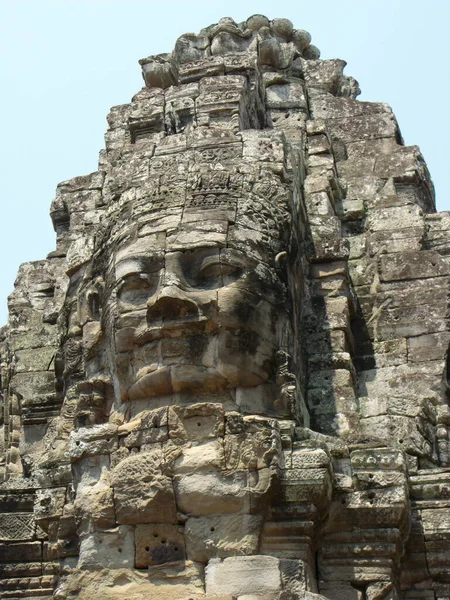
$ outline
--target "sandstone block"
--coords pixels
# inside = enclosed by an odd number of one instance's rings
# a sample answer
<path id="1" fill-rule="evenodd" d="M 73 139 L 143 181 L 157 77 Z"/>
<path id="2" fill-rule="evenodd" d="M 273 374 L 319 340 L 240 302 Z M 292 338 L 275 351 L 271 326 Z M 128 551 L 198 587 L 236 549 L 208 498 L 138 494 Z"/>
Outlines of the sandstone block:
<path id="1" fill-rule="evenodd" d="M 380 259 L 380 276 L 383 281 L 413 280 L 419 278 L 437 277 L 441 276 L 448 275 L 450 271 L 450 267 L 446 261 L 437 253 L 432 251 L 423 251 L 419 252 L 412 252 L 382 256 Z"/>
<path id="2" fill-rule="evenodd" d="M 222 516 L 200 517 L 192 517 L 188 519 L 185 525 L 186 546 L 187 556 L 191 560 L 207 563 L 209 559 L 243 555 L 252 555 L 258 553 L 259 538 L 264 518 L 260 515 L 231 514 Z"/>
<path id="3" fill-rule="evenodd" d="M 115 510 L 118 523 L 129 524 L 152 523 L 176 523 L 176 510 L 174 490 L 171 478 L 164 474 L 162 466 L 163 457 L 161 449 L 157 449 L 150 452 L 145 452 L 141 454 L 133 454 L 119 463 L 111 472 L 111 484 L 113 489 Z"/>
<path id="4" fill-rule="evenodd" d="M 90 570 L 97 570 L 100 568 L 115 569 L 120 568 L 131 568 L 134 564 L 134 528 L 123 525 L 109 531 L 92 533 L 85 536 L 81 541 L 78 568 Z"/>
<path id="5" fill-rule="evenodd" d="M 41 561 L 43 556 L 42 543 L 39 541 L 30 542 L 10 543 L 0 543 L 0 554 L 2 562 L 32 562 Z"/>
<path id="6" fill-rule="evenodd" d="M 136 525 L 135 540 L 136 553 L 135 558 L 135 567 L 140 569 L 169 562 L 173 562 L 184 561 L 186 557 L 184 543 L 184 537 L 178 525 L 159 524 Z"/>
<path id="7" fill-rule="evenodd" d="M 174 476 L 174 483 L 177 505 L 184 513 L 194 516 L 204 516 L 218 514 L 226 514 L 239 511 L 250 512 L 250 496 L 248 488 L 248 474 L 242 471 L 231 474 L 211 473 L 186 474 Z"/>
<path id="8" fill-rule="evenodd" d="M 206 593 L 212 595 L 227 594 L 238 597 L 247 594 L 257 595 L 274 593 L 282 591 L 281 575 L 278 558 L 266 556 L 253 556 L 249 557 L 232 557 L 224 559 L 211 559 L 206 568 Z"/>

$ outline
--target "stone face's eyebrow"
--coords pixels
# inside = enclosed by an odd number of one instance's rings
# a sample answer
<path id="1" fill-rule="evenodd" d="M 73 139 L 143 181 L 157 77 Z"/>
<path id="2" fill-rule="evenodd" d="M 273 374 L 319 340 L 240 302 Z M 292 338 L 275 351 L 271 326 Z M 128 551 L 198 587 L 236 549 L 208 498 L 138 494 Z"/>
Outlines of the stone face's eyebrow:
<path id="1" fill-rule="evenodd" d="M 163 268 L 164 264 L 163 257 L 161 256 L 152 257 L 140 255 L 123 257 L 120 261 L 116 262 L 115 269 L 116 278 L 117 280 L 125 276 L 133 273 L 154 272 L 158 271 Z"/>
<path id="2" fill-rule="evenodd" d="M 150 235 L 139 239 L 121 248 L 119 247 L 115 257 L 116 264 L 131 257 L 154 257 L 156 256 L 161 257 L 164 253 L 164 249 L 157 242 L 155 236 Z"/>
<path id="3" fill-rule="evenodd" d="M 136 273 L 141 272 L 142 268 L 141 267 L 141 261 L 137 257 L 135 258 L 125 259 L 116 264 L 115 269 L 115 273 L 117 281 L 118 280 L 123 277 L 132 273 Z"/>

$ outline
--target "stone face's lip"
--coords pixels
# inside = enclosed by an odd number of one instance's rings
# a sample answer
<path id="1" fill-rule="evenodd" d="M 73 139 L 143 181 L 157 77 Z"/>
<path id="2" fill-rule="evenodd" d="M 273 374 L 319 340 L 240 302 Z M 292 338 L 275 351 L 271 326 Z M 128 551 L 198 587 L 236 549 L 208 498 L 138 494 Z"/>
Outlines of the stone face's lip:
<path id="1" fill-rule="evenodd" d="M 225 389 L 228 385 L 228 379 L 216 369 L 193 364 L 166 365 L 162 364 L 153 364 L 142 368 L 139 372 L 135 382 L 130 385 L 124 397 L 124 401 L 131 401 L 165 396 L 179 392 L 198 393 L 205 390 L 212 392 Z"/>
<path id="2" fill-rule="evenodd" d="M 127 399 L 131 401 L 147 397 L 152 397 L 170 394 L 173 393 L 173 389 L 170 374 L 170 369 L 164 365 L 151 372 L 144 374 L 134 383 L 129 388 L 127 394 Z"/>
<path id="3" fill-rule="evenodd" d="M 183 319 L 183 321 L 173 320 L 164 321 L 162 326 L 146 329 L 146 330 L 135 335 L 133 340 L 135 345 L 142 345 L 148 342 L 154 341 L 159 339 L 177 337 L 183 337 L 183 332 L 188 335 L 202 333 L 211 333 L 206 329 L 209 321 L 206 317 L 199 318 L 196 316 L 191 319 Z"/>

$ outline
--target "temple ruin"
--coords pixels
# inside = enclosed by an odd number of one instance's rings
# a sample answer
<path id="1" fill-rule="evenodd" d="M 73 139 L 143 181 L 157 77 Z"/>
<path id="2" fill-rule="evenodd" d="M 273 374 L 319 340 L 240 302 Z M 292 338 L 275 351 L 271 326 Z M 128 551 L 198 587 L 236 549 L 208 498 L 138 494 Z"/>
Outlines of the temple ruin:
<path id="1" fill-rule="evenodd" d="M 308 33 L 286 20 L 254 15 L 241 24 L 227 17 L 195 34 L 181 35 L 172 52 L 140 60 L 145 85 L 127 105 L 112 107 L 97 172 L 59 183 L 50 211 L 56 233 L 56 248 L 45 259 L 21 265 L 9 303 L 9 323 L 0 330 L 0 598 L 12 600 L 215 600 L 450 600 L 450 467 L 449 348 L 450 212 L 436 213 L 433 185 L 419 148 L 404 145 L 395 117 L 387 103 L 358 102 L 358 81 L 344 74 L 344 60 L 322 60 Z"/>

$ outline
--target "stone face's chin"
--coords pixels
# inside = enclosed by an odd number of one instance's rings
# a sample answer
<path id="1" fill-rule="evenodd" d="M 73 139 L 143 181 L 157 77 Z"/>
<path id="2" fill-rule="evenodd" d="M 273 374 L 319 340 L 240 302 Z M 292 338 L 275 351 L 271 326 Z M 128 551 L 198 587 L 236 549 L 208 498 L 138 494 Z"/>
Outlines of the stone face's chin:
<path id="1" fill-rule="evenodd" d="M 131 401 L 144 398 L 166 395 L 173 393 L 173 388 L 171 382 L 170 371 L 168 367 L 162 367 L 152 372 L 142 375 L 135 383 L 130 386 L 126 395 L 125 399 Z"/>

